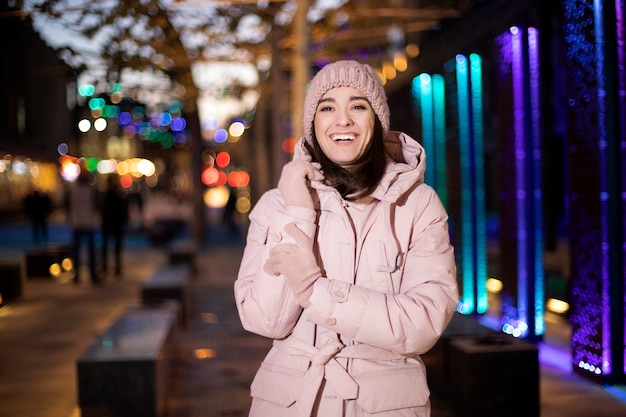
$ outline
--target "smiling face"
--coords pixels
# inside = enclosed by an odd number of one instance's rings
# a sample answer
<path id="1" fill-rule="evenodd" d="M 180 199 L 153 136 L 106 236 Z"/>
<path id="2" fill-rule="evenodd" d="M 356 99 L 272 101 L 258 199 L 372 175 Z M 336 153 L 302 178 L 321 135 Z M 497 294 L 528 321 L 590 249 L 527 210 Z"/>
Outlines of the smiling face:
<path id="1" fill-rule="evenodd" d="M 330 90 L 323 95 L 317 106 L 314 119 L 314 132 L 321 149 L 330 160 L 347 169 L 362 156 L 373 137 L 376 116 L 371 106 L 366 98 L 359 90 L 352 87 L 338 87 Z"/>

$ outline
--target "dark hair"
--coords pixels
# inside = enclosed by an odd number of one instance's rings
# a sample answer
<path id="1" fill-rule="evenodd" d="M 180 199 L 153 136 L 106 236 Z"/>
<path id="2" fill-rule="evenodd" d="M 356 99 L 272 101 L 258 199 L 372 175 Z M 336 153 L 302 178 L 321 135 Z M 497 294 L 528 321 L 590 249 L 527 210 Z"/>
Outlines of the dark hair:
<path id="1" fill-rule="evenodd" d="M 322 150 L 315 135 L 315 130 L 312 128 L 313 138 L 313 145 L 305 141 L 305 145 L 312 157 L 312 162 L 316 162 L 320 163 L 325 178 L 324 182 L 328 185 L 336 188 L 342 197 L 349 201 L 357 200 L 372 193 L 381 179 L 384 173 L 386 164 L 384 148 L 384 143 L 382 135 L 382 125 L 376 116 L 373 136 L 364 153 L 354 163 L 355 169 L 349 171 L 334 162 L 327 157 Z"/>

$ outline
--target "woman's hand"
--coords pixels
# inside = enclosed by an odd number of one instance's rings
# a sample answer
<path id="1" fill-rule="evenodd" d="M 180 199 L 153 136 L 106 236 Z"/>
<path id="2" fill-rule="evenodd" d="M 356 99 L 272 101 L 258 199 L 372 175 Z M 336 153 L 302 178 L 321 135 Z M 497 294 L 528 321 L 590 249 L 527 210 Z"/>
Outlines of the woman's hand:
<path id="1" fill-rule="evenodd" d="M 285 231 L 295 239 L 296 244 L 286 243 L 277 245 L 270 250 L 270 256 L 264 266 L 264 271 L 269 274 L 277 276 L 281 274 L 285 277 L 290 288 L 300 304 L 305 308 L 310 305 L 309 299 L 313 290 L 313 284 L 322 274 L 312 250 L 313 246 L 313 239 L 309 237 L 297 227 L 295 223 L 290 223 L 285 226 Z"/>
<path id="2" fill-rule="evenodd" d="M 324 179 L 319 164 L 303 160 L 295 160 L 286 164 L 283 168 L 278 184 L 278 188 L 285 201 L 287 206 L 299 206 L 314 209 L 313 200 L 311 194 L 310 181 L 320 181 Z"/>

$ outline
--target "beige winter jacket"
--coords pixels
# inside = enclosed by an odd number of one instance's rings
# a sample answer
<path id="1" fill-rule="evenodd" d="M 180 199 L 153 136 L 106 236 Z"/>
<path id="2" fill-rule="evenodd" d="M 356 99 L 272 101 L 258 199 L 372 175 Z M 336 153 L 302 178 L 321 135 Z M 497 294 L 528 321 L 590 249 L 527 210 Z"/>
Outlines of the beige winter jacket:
<path id="1" fill-rule="evenodd" d="M 329 417 L 350 416 L 428 416 L 430 412 L 424 365 L 419 356 L 431 348 L 445 329 L 458 303 L 455 261 L 447 226 L 447 214 L 434 190 L 424 183 L 425 155 L 423 148 L 413 139 L 403 133 L 391 131 L 384 143 L 389 166 L 370 204 L 362 205 L 345 202 L 334 189 L 319 183 L 313 183 L 319 197 L 319 210 L 285 206 L 280 193 L 275 189 L 264 194 L 251 213 L 247 242 L 235 287 L 235 298 L 243 327 L 249 331 L 274 339 L 274 345 L 263 362 L 251 386 L 253 400 L 250 417 L 312 416 Z M 315 283 L 310 306 L 304 310 L 290 291 L 284 278 L 266 274 L 262 269 L 271 246 L 292 239 L 282 228 L 289 222 L 295 222 L 311 236 L 316 235 L 316 255 L 323 274 Z M 301 141 L 296 148 L 294 159 L 307 157 Z"/>

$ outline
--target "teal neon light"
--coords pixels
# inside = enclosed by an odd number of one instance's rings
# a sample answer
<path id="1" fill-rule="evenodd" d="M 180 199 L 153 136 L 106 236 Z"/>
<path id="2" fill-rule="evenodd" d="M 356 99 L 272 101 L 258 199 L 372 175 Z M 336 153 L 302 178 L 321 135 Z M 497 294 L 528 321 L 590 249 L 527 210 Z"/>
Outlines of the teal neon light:
<path id="1" fill-rule="evenodd" d="M 419 103 L 421 111 L 422 127 L 422 145 L 424 148 L 428 159 L 434 161 L 435 156 L 434 137 L 433 103 L 433 95 L 431 79 L 430 75 L 423 73 L 414 79 L 414 85 L 413 87 L 415 96 L 419 98 Z M 436 189 L 436 181 L 435 164 L 427 164 L 425 175 L 425 182 Z"/>
<path id="2" fill-rule="evenodd" d="M 471 144 L 468 69 L 468 61 L 464 55 L 456 55 L 458 121 L 460 156 L 461 204 L 461 250 L 462 292 L 460 312 L 464 314 L 469 314 L 475 311 L 475 282 L 474 259 L 474 229 L 472 195 L 472 153 Z"/>
<path id="3" fill-rule="evenodd" d="M 422 123 L 422 144 L 431 163 L 426 166 L 425 181 L 436 190 L 443 204 L 447 208 L 447 198 L 448 194 L 447 185 L 446 137 L 445 114 L 445 85 L 443 77 L 437 74 L 431 75 L 423 73 L 413 79 L 412 86 L 412 92 L 415 103 L 419 109 Z"/>
<path id="4" fill-rule="evenodd" d="M 435 164 L 436 190 L 445 208 L 447 208 L 448 204 L 447 173 L 446 133 L 446 128 L 445 107 L 446 103 L 445 96 L 445 84 L 443 76 L 437 74 L 432 75 L 433 107 L 433 124 L 434 132 Z"/>
<path id="5" fill-rule="evenodd" d="M 487 276 L 487 256 L 486 252 L 487 242 L 486 233 L 485 200 L 484 155 L 484 137 L 482 70 L 482 61 L 480 56 L 476 54 L 469 55 L 470 65 L 471 100 L 473 147 L 474 207 L 475 239 L 475 257 L 477 301 L 476 311 L 480 314 L 486 313 L 488 309 Z"/>

